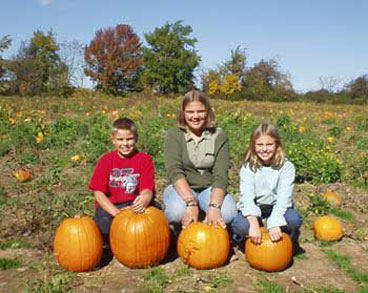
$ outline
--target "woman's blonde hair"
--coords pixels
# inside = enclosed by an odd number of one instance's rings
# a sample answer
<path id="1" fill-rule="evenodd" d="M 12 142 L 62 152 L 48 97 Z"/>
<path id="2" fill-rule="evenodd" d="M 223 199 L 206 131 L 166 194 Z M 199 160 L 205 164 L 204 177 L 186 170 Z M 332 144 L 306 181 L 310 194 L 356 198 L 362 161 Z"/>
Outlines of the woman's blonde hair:
<path id="1" fill-rule="evenodd" d="M 285 157 L 280 136 L 275 126 L 267 122 L 263 122 L 256 127 L 251 134 L 250 139 L 249 146 L 245 153 L 244 163 L 246 164 L 248 163 L 252 171 L 254 171 L 258 168 L 262 166 L 262 162 L 257 155 L 255 149 L 255 145 L 256 141 L 259 137 L 263 135 L 268 136 L 274 139 L 276 144 L 276 151 L 270 163 L 271 167 L 277 168 L 281 167 L 285 160 Z"/>
<path id="2" fill-rule="evenodd" d="M 182 97 L 179 113 L 177 117 L 177 123 L 178 127 L 182 129 L 186 129 L 186 126 L 184 112 L 186 107 L 188 103 L 197 101 L 204 105 L 207 113 L 207 115 L 204 128 L 210 128 L 215 126 L 215 124 L 214 119 L 215 119 L 213 110 L 208 99 L 204 93 L 197 90 L 193 90 L 188 92 Z"/>

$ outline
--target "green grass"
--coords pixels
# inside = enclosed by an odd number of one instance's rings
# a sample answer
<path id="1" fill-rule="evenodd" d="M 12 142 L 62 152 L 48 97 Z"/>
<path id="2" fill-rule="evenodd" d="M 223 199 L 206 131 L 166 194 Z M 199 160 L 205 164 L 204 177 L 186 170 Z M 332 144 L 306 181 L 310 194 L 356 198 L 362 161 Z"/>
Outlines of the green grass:
<path id="1" fill-rule="evenodd" d="M 6 270 L 14 268 L 17 268 L 21 266 L 21 263 L 19 259 L 15 258 L 0 258 L 0 269 L 2 270 Z"/>
<path id="2" fill-rule="evenodd" d="M 4 250 L 6 249 L 13 248 L 11 249 L 22 248 L 28 248 L 32 246 L 28 243 L 22 240 L 12 239 L 7 239 L 5 240 L 1 240 L 0 243 L 0 249 Z"/>
<path id="3" fill-rule="evenodd" d="M 351 257 L 347 255 L 345 255 L 339 254 L 331 250 L 324 250 L 329 260 L 336 265 L 341 269 L 346 272 L 350 279 L 351 279 L 355 282 L 360 285 L 367 285 L 368 283 L 368 271 L 362 271 L 352 267 L 351 262 Z"/>
<path id="4" fill-rule="evenodd" d="M 260 293 L 285 293 L 286 291 L 281 285 L 271 282 L 267 280 L 258 280 L 256 284 L 257 292 Z"/>
<path id="5" fill-rule="evenodd" d="M 350 221 L 352 221 L 353 220 L 353 216 L 351 212 L 349 211 L 344 210 L 339 208 L 331 208 L 330 211 L 330 213 L 343 220 Z"/>

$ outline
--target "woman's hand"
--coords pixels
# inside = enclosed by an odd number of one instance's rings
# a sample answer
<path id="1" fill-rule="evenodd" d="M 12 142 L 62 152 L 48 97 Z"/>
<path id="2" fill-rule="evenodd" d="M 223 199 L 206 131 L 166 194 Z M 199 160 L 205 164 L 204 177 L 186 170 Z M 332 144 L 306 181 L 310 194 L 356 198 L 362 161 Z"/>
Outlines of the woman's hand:
<path id="1" fill-rule="evenodd" d="M 152 199 L 152 194 L 148 192 L 142 192 L 140 195 L 135 198 L 131 206 L 134 212 L 137 213 L 142 213 L 144 212 L 146 207 L 148 206 Z"/>
<path id="2" fill-rule="evenodd" d="M 280 227 L 274 227 L 268 230 L 268 231 L 270 238 L 272 242 L 275 242 L 281 239 L 282 237 L 282 232 Z"/>
<path id="3" fill-rule="evenodd" d="M 182 220 L 182 228 L 184 229 L 192 222 L 197 222 L 198 220 L 199 210 L 198 206 L 194 205 L 196 206 L 187 206 L 185 212 L 184 216 Z"/>
<path id="4" fill-rule="evenodd" d="M 226 227 L 226 225 L 222 218 L 220 208 L 213 207 L 209 207 L 207 210 L 206 217 L 204 221 L 206 223 L 210 225 L 219 225 L 223 228 L 225 229 Z"/>

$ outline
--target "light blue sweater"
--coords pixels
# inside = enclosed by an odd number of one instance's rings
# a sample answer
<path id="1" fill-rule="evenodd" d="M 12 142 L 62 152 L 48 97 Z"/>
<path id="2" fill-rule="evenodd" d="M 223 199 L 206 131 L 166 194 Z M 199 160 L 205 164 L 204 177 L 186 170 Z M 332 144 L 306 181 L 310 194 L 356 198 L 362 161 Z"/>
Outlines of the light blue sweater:
<path id="1" fill-rule="evenodd" d="M 293 164 L 289 161 L 285 160 L 284 164 L 278 169 L 271 167 L 267 167 L 263 166 L 254 172 L 250 169 L 249 164 L 241 168 L 240 173 L 240 199 L 238 203 L 238 208 L 245 217 L 250 215 L 254 216 L 261 217 L 261 212 L 259 205 L 264 204 L 273 205 L 273 209 L 271 214 L 267 220 L 267 229 L 275 227 L 285 226 L 286 222 L 284 216 L 286 209 L 292 206 L 292 200 L 293 186 L 295 175 L 295 169 Z"/>

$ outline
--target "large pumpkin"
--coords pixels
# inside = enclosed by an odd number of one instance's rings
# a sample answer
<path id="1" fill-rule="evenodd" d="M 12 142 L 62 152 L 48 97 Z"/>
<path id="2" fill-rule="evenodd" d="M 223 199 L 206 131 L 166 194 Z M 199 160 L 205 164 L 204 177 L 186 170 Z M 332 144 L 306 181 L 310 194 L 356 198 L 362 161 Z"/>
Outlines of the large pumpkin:
<path id="1" fill-rule="evenodd" d="M 245 253 L 248 263 L 253 267 L 257 269 L 272 272 L 280 271 L 286 268 L 289 264 L 292 258 L 292 242 L 288 234 L 282 232 L 282 237 L 279 241 L 275 242 L 271 241 L 268 232 L 263 228 L 261 228 L 262 237 L 261 240 L 261 244 L 255 244 L 248 238 L 245 244 Z"/>
<path id="2" fill-rule="evenodd" d="M 340 196 L 337 192 L 330 190 L 328 190 L 323 193 L 322 198 L 330 203 L 331 205 L 336 206 L 340 206 L 342 201 Z"/>
<path id="3" fill-rule="evenodd" d="M 81 217 L 77 216 L 76 218 L 70 218 L 63 220 L 57 229 L 54 238 L 53 246 L 54 248 L 54 254 L 58 262 L 63 268 L 74 271 L 86 271 L 94 269 L 98 264 L 102 255 L 103 245 L 102 237 L 98 228 L 93 220 L 87 216 Z"/>
<path id="4" fill-rule="evenodd" d="M 343 235 L 343 231 L 341 223 L 336 219 L 329 216 L 324 216 L 316 219 L 313 224 L 313 230 L 315 238 L 321 240 L 329 241 L 333 241 L 341 239 Z"/>
<path id="5" fill-rule="evenodd" d="M 185 264 L 186 264 L 197 269 L 209 269 L 218 267 L 224 264 L 229 254 L 230 245 L 229 236 L 227 230 L 217 226 L 210 225 L 201 222 L 192 223 L 180 232 L 177 245 L 177 251 L 179 256 Z"/>
<path id="6" fill-rule="evenodd" d="M 162 211 L 154 207 L 147 207 L 143 213 L 135 213 L 131 208 L 123 209 L 113 220 L 110 229 L 110 243 L 111 249 L 115 257 L 123 264 L 131 268 L 140 268 L 150 266 L 162 260 L 165 256 L 169 247 L 170 237 L 170 232 L 168 222 Z"/>

